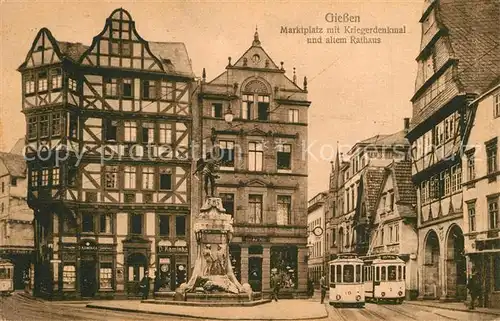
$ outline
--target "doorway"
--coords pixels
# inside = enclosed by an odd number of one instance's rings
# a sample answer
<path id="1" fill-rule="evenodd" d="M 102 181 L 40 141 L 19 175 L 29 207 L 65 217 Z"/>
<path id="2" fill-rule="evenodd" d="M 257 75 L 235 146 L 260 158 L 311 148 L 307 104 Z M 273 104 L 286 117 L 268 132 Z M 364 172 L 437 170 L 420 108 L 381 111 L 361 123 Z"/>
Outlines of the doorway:
<path id="1" fill-rule="evenodd" d="M 140 291 L 139 285 L 148 267 L 147 260 L 146 256 L 141 253 L 134 253 L 129 255 L 127 259 L 127 290 L 128 294 L 133 295 L 139 295 L 139 289 Z"/>
<path id="2" fill-rule="evenodd" d="M 84 260 L 86 261 L 81 261 L 80 266 L 80 270 L 81 274 L 80 281 L 81 297 L 92 297 L 95 295 L 97 287 L 96 278 L 96 260 Z"/>
<path id="3" fill-rule="evenodd" d="M 262 290 L 262 258 L 260 257 L 249 257 L 248 270 L 248 282 L 251 286 L 253 291 L 257 292 Z"/>

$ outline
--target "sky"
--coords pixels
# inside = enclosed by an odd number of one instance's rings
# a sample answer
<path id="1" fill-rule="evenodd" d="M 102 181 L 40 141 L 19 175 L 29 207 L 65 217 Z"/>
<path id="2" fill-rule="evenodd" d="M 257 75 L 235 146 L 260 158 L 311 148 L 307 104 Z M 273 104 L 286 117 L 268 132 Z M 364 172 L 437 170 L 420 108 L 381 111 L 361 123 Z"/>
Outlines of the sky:
<path id="1" fill-rule="evenodd" d="M 207 80 L 211 80 L 224 71 L 229 56 L 235 61 L 251 46 L 256 25 L 262 46 L 277 64 L 282 60 L 288 77 L 292 79 L 294 66 L 300 86 L 305 75 L 308 80 L 308 100 L 312 101 L 308 114 L 309 167 L 308 199 L 328 188 L 328 176 L 338 143 L 343 150 L 359 141 L 378 134 L 389 134 L 403 129 L 403 117 L 411 117 L 411 104 L 417 68 L 416 57 L 419 49 L 421 28 L 418 22 L 424 5 L 424 0 L 386 1 L 359 0 L 355 1 L 134 1 L 30 1 L 17 1 L 1 0 L 0 8 L 0 150 L 7 151 L 25 134 L 25 120 L 21 110 L 21 76 L 16 70 L 23 62 L 38 31 L 46 26 L 57 40 L 91 44 L 93 37 L 102 31 L 106 19 L 114 9 L 121 7 L 127 10 L 135 22 L 138 33 L 147 41 L 185 42 L 196 75 L 201 77 L 202 69 L 206 68 Z M 335 37 L 346 36 L 349 43 L 325 43 L 326 34 L 321 34 L 323 43 L 307 43 L 309 36 L 281 33 L 282 28 L 307 27 L 329 28 L 339 25 L 341 33 Z M 369 37 L 380 37 L 381 43 L 350 43 L 350 35 L 345 34 L 345 27 L 405 27 L 405 34 L 365 35 Z M 326 22 L 325 16 L 329 14 L 359 16 L 359 22 L 347 23 Z"/>

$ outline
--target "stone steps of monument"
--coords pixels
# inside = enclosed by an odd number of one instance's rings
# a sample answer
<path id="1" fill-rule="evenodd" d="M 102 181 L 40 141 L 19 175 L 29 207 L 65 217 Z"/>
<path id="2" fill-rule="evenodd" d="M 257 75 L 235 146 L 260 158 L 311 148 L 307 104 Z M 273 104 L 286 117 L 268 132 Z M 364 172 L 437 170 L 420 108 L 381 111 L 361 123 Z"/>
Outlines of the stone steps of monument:
<path id="1" fill-rule="evenodd" d="M 193 302 L 205 302 L 209 301 L 216 302 L 251 302 L 262 299 L 262 294 L 259 292 L 253 292 L 250 299 L 249 294 L 243 293 L 238 294 L 226 293 L 186 293 L 186 301 Z M 155 292 L 155 300 L 171 301 L 175 301 L 175 292 Z M 182 301 L 176 301 L 174 302 L 184 302 Z"/>
<path id="2" fill-rule="evenodd" d="M 195 301 L 190 301 L 189 299 L 186 301 L 180 301 L 166 300 L 157 299 L 153 300 L 142 300 L 141 303 L 158 304 L 170 305 L 183 306 L 199 306 L 204 307 L 202 306 L 221 307 L 240 307 L 245 306 L 250 307 L 259 305 L 271 302 L 271 300 L 269 299 L 250 301 L 219 301 L 215 300 Z"/>

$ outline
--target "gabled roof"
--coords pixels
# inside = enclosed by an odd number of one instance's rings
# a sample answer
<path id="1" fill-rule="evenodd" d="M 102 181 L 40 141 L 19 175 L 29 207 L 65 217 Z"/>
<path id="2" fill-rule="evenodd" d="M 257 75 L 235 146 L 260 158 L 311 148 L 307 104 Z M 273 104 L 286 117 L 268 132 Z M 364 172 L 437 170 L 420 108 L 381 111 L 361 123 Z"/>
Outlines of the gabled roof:
<path id="1" fill-rule="evenodd" d="M 88 50 L 89 46 L 83 45 L 82 43 L 78 43 L 62 41 L 56 41 L 57 46 L 58 46 L 60 51 L 63 56 L 73 61 L 74 62 L 78 62 L 81 57 L 86 50 Z"/>
<path id="2" fill-rule="evenodd" d="M 412 181 L 412 177 L 411 160 L 403 160 L 401 161 L 395 162 L 388 166 L 391 170 L 394 178 L 395 195 L 395 199 L 396 203 L 399 203 L 411 205 L 417 205 L 417 196 L 415 186 Z"/>
<path id="3" fill-rule="evenodd" d="M 0 152 L 0 159 L 4 164 L 9 172 L 10 175 L 14 177 L 26 177 L 26 161 L 22 155 L 13 154 L 11 153 Z"/>
<path id="4" fill-rule="evenodd" d="M 409 140 L 404 136 L 408 133 L 404 130 L 391 134 L 387 134 L 377 135 L 366 139 L 355 144 L 347 154 L 353 154 L 357 147 L 376 146 L 384 147 L 397 146 L 409 146 Z"/>
<path id="5" fill-rule="evenodd" d="M 189 77 L 193 77 L 195 76 L 192 70 L 191 60 L 190 60 L 185 44 L 180 42 L 148 42 L 150 50 L 156 57 L 160 59 L 165 69 L 172 73 L 183 75 Z"/>
<path id="6" fill-rule="evenodd" d="M 500 25 L 499 21 L 500 13 L 500 2 L 488 0 L 476 0 L 472 3 L 468 0 L 439 0 L 437 4 L 439 17 L 441 22 L 448 31 L 448 38 L 453 52 L 454 58 L 458 59 L 458 71 L 457 75 L 464 92 L 479 94 L 483 92 L 500 73 Z"/>
<path id="7" fill-rule="evenodd" d="M 367 212 L 372 213 L 376 210 L 377 200 L 381 186 L 384 180 L 385 172 L 384 167 L 369 167 L 363 175 L 363 185 L 364 187 L 363 194 L 365 201 Z"/>

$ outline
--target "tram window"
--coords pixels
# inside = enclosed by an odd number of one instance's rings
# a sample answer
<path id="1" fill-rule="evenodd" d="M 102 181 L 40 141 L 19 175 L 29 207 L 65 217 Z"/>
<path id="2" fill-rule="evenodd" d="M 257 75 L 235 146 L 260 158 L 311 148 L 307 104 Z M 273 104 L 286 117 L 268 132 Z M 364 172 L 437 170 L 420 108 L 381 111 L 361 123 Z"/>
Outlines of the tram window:
<path id="1" fill-rule="evenodd" d="M 380 281 L 380 267 L 376 267 L 376 276 L 375 280 L 378 281 Z"/>
<path id="2" fill-rule="evenodd" d="M 335 265 L 330 265 L 330 281 L 331 283 L 335 283 Z"/>
<path id="3" fill-rule="evenodd" d="M 341 272 L 342 267 L 341 265 L 337 265 L 336 268 L 336 281 L 337 283 L 341 283 L 342 281 L 342 270 Z"/>
<path id="4" fill-rule="evenodd" d="M 402 279 L 402 267 L 400 266 L 398 266 L 398 280 L 401 281 Z"/>
<path id="5" fill-rule="evenodd" d="M 354 266 L 352 265 L 344 265 L 343 278 L 343 282 L 346 283 L 353 283 L 354 281 Z"/>
<path id="6" fill-rule="evenodd" d="M 362 282 L 361 275 L 361 267 L 360 265 L 356 265 L 356 281 L 357 283 Z"/>
<path id="7" fill-rule="evenodd" d="M 403 266 L 403 280 L 407 279 L 406 278 L 406 268 L 407 267 Z"/>
<path id="8" fill-rule="evenodd" d="M 396 281 L 397 279 L 396 270 L 396 266 L 392 265 L 390 266 L 388 266 L 388 280 L 391 281 Z"/>
<path id="9" fill-rule="evenodd" d="M 0 268 L 0 279 L 10 279 L 10 269 L 6 268 Z"/>
<path id="10" fill-rule="evenodd" d="M 386 281 L 386 268 L 384 265 L 381 269 L 381 279 L 382 281 Z"/>

